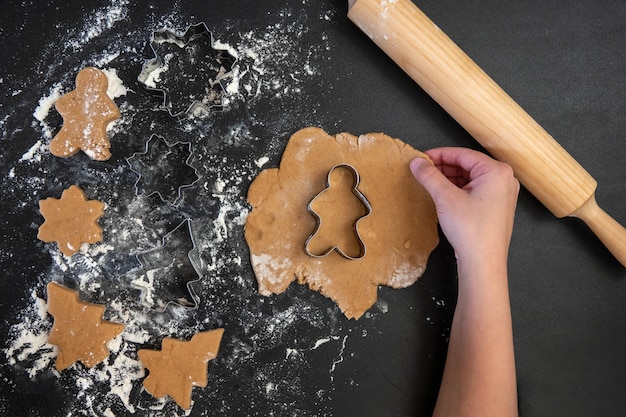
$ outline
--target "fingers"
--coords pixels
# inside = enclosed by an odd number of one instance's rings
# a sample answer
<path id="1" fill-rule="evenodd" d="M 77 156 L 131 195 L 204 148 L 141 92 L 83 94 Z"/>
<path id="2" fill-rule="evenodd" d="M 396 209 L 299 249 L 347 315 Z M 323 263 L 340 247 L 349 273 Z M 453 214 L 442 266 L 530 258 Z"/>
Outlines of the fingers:
<path id="1" fill-rule="evenodd" d="M 512 230 L 514 211 L 519 184 L 515 178 L 511 167 L 505 163 L 497 161 L 482 153 L 464 148 L 437 148 L 425 152 L 434 163 L 419 157 L 411 161 L 410 168 L 413 174 L 431 196 L 436 206 L 437 214 L 442 230 L 454 248 L 458 259 L 470 259 L 508 249 Z M 478 242 L 483 248 L 476 249 Z"/>
<path id="2" fill-rule="evenodd" d="M 417 179 L 432 197 L 436 201 L 442 198 L 447 194 L 454 192 L 457 188 L 437 167 L 425 159 L 421 158 L 416 158 L 410 162 L 410 169 L 415 178 Z"/>
<path id="3" fill-rule="evenodd" d="M 458 147 L 442 147 L 440 148 L 434 148 L 424 152 L 433 160 L 435 165 L 441 165 L 458 166 L 470 172 L 472 167 L 477 161 L 483 160 L 492 159 L 483 153 L 466 148 Z"/>
<path id="4" fill-rule="evenodd" d="M 483 153 L 471 149 L 455 147 L 445 147 L 432 149 L 425 152 L 433 161 L 436 166 L 449 178 L 455 182 L 458 181 L 460 186 L 464 185 L 468 182 L 484 173 L 495 160 Z"/>
<path id="5" fill-rule="evenodd" d="M 417 158 L 411 162 L 411 170 L 416 178 L 432 196 L 439 188 L 446 190 L 451 182 L 462 189 L 469 184 L 474 186 L 487 181 L 492 177 L 498 177 L 503 180 L 513 177 L 513 172 L 509 165 L 495 160 L 483 153 L 465 148 L 446 147 L 432 149 L 424 152 L 432 159 L 433 165 L 421 158 Z"/>
<path id="6" fill-rule="evenodd" d="M 485 154 L 477 151 L 465 148 L 460 148 L 450 147 L 448 148 L 437 148 L 426 151 L 437 167 L 452 181 L 461 187 L 475 181 L 480 177 L 485 176 L 512 176 L 512 171 L 509 165 L 496 160 Z"/>

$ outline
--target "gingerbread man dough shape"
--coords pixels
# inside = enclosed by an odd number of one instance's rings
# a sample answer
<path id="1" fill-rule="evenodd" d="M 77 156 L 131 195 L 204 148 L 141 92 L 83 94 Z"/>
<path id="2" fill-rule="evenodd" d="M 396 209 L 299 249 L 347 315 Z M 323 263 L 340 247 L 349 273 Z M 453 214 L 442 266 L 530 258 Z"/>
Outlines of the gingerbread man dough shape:
<path id="1" fill-rule="evenodd" d="M 55 104 L 55 108 L 63 118 L 63 126 L 50 143 L 50 150 L 53 155 L 61 157 L 67 157 L 75 154 L 82 149 L 91 159 L 103 161 L 109 159 L 111 155 L 109 150 L 111 146 L 106 132 L 107 124 L 121 117 L 117 107 L 107 94 L 108 82 L 106 75 L 99 69 L 92 67 L 88 67 L 81 70 L 76 77 L 76 89 L 60 97 Z"/>

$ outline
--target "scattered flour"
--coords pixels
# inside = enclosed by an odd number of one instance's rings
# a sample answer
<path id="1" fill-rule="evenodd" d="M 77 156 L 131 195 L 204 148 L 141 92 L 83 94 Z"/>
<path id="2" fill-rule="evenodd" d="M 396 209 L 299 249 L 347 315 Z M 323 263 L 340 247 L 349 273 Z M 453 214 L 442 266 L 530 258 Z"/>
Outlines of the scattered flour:
<path id="1" fill-rule="evenodd" d="M 330 372 L 330 377 L 332 383 L 334 380 L 334 372 L 337 366 L 338 365 L 344 361 L 344 352 L 346 348 L 346 343 L 348 336 L 349 335 L 344 335 L 344 336 L 341 343 L 341 347 L 339 353 L 335 359 L 333 361 L 331 365 Z"/>
<path id="2" fill-rule="evenodd" d="M 98 11 L 88 18 L 84 25 L 77 27 L 77 37 L 69 40 L 65 47 L 74 51 L 79 51 L 87 44 L 95 38 L 99 37 L 106 33 L 118 22 L 126 18 L 128 11 L 129 0 L 112 1 L 112 4 Z"/>
<path id="3" fill-rule="evenodd" d="M 63 87 L 60 83 L 56 83 L 51 89 L 48 95 L 43 97 L 39 100 L 39 104 L 33 113 L 33 117 L 38 121 L 43 122 L 46 118 L 51 108 L 58 99 L 62 94 Z"/>
<path id="4" fill-rule="evenodd" d="M 269 157 L 265 156 L 264 156 L 260 158 L 256 160 L 255 159 L 255 164 L 260 168 L 261 168 L 269 161 Z"/>
<path id="5" fill-rule="evenodd" d="M 36 291 L 31 291 L 31 304 L 20 314 L 21 318 L 20 322 L 11 327 L 10 331 L 10 335 L 14 337 L 10 346 L 6 349 L 5 353 L 10 365 L 14 365 L 19 362 L 26 362 L 29 364 L 28 369 L 28 376 L 32 378 L 44 369 L 48 368 L 57 351 L 55 346 L 51 345 L 47 342 L 48 336 L 48 332 L 51 327 L 47 315 L 46 302 L 37 296 Z"/>
<path id="6" fill-rule="evenodd" d="M 162 56 L 162 63 L 155 69 L 149 72 L 148 76 L 142 79 L 142 83 L 143 83 L 148 87 L 153 89 L 157 89 L 157 85 L 161 80 L 161 75 L 169 70 L 169 62 L 174 58 L 174 54 L 169 53 Z"/>
<path id="7" fill-rule="evenodd" d="M 118 77 L 116 69 L 101 69 L 106 74 L 108 82 L 107 94 L 109 98 L 114 99 L 123 96 L 127 94 L 128 90 L 124 85 L 122 80 Z"/>
<path id="8" fill-rule="evenodd" d="M 42 148 L 45 148 L 44 144 L 42 140 L 38 140 L 27 152 L 23 154 L 19 161 L 21 162 L 28 161 L 33 161 L 41 162 L 41 155 L 43 151 Z"/>
<path id="9" fill-rule="evenodd" d="M 225 80 L 226 99 L 232 100 L 238 97 L 244 97 L 248 100 L 268 95 L 277 98 L 288 95 L 297 95 L 301 93 L 302 85 L 309 79 L 321 75 L 320 60 L 324 50 L 329 49 L 329 44 L 317 45 L 311 45 L 305 50 L 298 49 L 293 39 L 301 36 L 307 29 L 300 23 L 282 23 L 269 26 L 262 32 L 256 30 L 242 33 L 238 42 L 234 45 L 221 40 L 214 42 L 214 47 L 226 50 L 238 60 L 232 71 L 230 79 Z M 292 17 L 290 12 L 283 12 L 286 18 Z M 328 39 L 323 35 L 322 39 L 325 43 Z"/>

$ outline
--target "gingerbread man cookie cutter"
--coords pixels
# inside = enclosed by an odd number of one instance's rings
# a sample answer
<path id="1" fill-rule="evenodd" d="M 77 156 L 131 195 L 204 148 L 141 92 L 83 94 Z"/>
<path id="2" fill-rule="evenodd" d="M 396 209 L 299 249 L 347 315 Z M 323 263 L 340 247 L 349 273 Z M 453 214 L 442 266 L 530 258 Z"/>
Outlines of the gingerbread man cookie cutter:
<path id="1" fill-rule="evenodd" d="M 228 51 L 214 48 L 214 43 L 212 34 L 208 29 L 205 23 L 199 23 L 188 27 L 184 34 L 179 34 L 166 29 L 154 32 L 150 45 L 155 57 L 145 62 L 137 79 L 142 84 L 149 90 L 158 92 L 163 95 L 162 107 L 173 117 L 201 114 L 208 114 L 213 108 L 222 109 L 222 97 L 225 91 L 222 81 L 229 77 L 236 60 Z"/>
<path id="2" fill-rule="evenodd" d="M 316 258 L 321 258 L 325 257 L 334 251 L 343 257 L 349 260 L 357 260 L 363 258 L 366 254 L 366 246 L 362 238 L 358 229 L 358 225 L 362 220 L 370 215 L 372 211 L 371 205 L 366 197 L 358 188 L 360 181 L 360 175 L 354 166 L 346 163 L 342 163 L 334 166 L 329 170 L 326 181 L 326 187 L 311 200 L 307 206 L 307 210 L 316 218 L 316 226 L 313 233 L 307 239 L 304 246 L 304 250 L 307 255 Z M 344 169 L 350 172 L 353 178 L 353 185 L 351 188 L 353 195 L 358 199 L 365 209 L 365 214 L 359 217 L 353 224 L 353 230 L 358 241 L 360 250 L 358 256 L 352 256 L 348 254 L 337 245 L 332 246 L 322 253 L 316 253 L 310 250 L 310 242 L 316 237 L 322 226 L 322 220 L 319 214 L 312 208 L 316 201 L 331 187 L 331 176 L 336 169 Z"/>

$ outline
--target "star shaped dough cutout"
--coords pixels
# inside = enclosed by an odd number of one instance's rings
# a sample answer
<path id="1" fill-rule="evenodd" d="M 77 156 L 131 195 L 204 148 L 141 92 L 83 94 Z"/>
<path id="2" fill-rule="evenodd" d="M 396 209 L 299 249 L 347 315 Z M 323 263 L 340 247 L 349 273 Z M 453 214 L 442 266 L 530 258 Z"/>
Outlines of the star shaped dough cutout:
<path id="1" fill-rule="evenodd" d="M 82 149 L 92 160 L 107 160 L 111 157 L 109 140 L 106 131 L 108 124 L 120 117 L 120 113 L 116 105 L 111 98 L 107 95 L 108 81 L 106 74 L 97 68 L 88 67 L 81 70 L 76 77 L 76 89 L 69 92 L 58 99 L 55 104 L 55 108 L 63 118 L 63 126 L 50 143 L 50 150 L 53 155 L 61 157 L 67 157 L 75 154 Z"/>
<path id="2" fill-rule="evenodd" d="M 102 316 L 105 310 L 105 306 L 80 301 L 79 296 L 77 292 L 52 281 L 47 287 L 48 296 L 47 305 L 48 313 L 54 317 L 54 323 L 48 339 L 49 343 L 58 346 L 58 353 L 55 364 L 56 369 L 61 371 L 78 361 L 82 362 L 86 367 L 90 368 L 98 364 L 107 358 L 109 354 L 107 343 L 123 331 L 124 325 L 103 320 Z"/>
<path id="3" fill-rule="evenodd" d="M 87 200 L 83 191 L 76 184 L 63 191 L 61 199 L 49 198 L 39 201 L 40 212 L 45 219 L 44 223 L 39 227 L 38 238 L 45 242 L 57 242 L 59 248 L 64 255 L 70 256 L 78 251 L 82 243 L 95 243 L 102 240 L 102 229 L 96 222 L 104 213 L 104 203 L 96 200 Z"/>
<path id="4" fill-rule="evenodd" d="M 193 386 L 206 387 L 208 383 L 208 361 L 214 359 L 217 355 L 224 329 L 216 329 L 209 331 L 197 333 L 188 341 L 171 338 L 163 338 L 161 350 L 142 349 L 137 352 L 140 360 L 149 371 L 149 374 L 143 383 L 145 389 L 152 395 L 157 398 L 168 395 L 181 407 L 188 410 L 191 406 L 191 396 Z"/>

